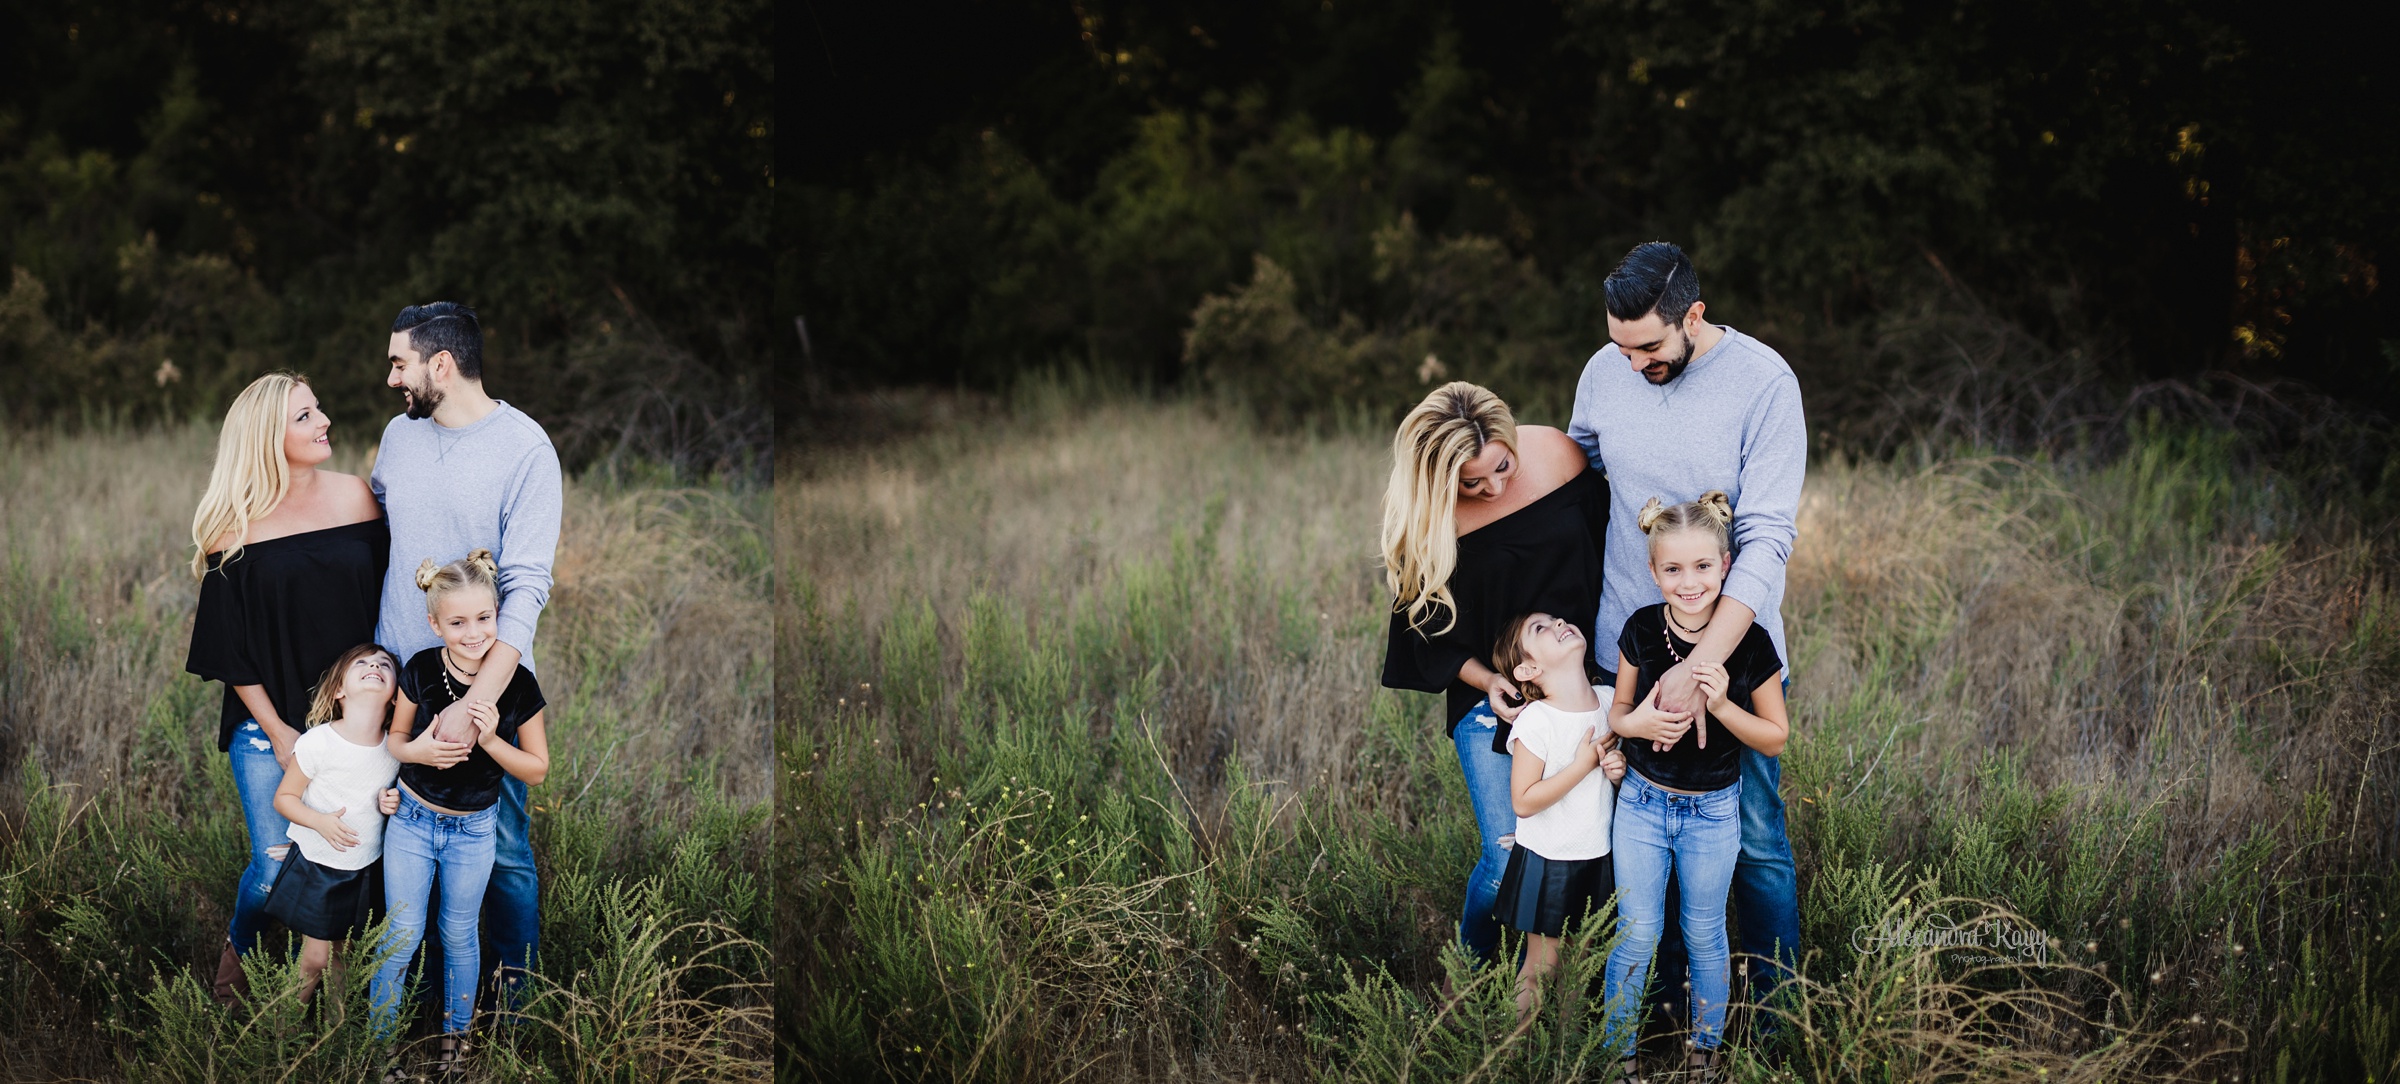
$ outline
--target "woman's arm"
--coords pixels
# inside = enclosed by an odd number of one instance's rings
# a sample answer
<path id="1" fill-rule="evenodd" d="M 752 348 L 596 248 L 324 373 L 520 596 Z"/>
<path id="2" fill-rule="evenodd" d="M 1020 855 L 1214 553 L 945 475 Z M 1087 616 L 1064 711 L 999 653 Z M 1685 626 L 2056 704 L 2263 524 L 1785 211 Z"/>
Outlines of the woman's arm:
<path id="1" fill-rule="evenodd" d="M 1460 669 L 1458 678 L 1471 686 L 1487 693 L 1493 713 L 1505 722 L 1513 723 L 1525 706 L 1521 693 L 1508 678 L 1492 670 L 1480 660 L 1470 656 Z M 1512 705 L 1508 698 L 1519 698 Z"/>
<path id="2" fill-rule="evenodd" d="M 289 768 L 292 748 L 301 733 L 283 721 L 271 700 L 265 693 L 262 685 L 234 685 L 234 691 L 253 718 L 267 735 L 279 764 Z"/>
<path id="3" fill-rule="evenodd" d="M 289 821 L 315 830 L 338 851 L 345 851 L 359 842 L 358 835 L 340 819 L 347 811 L 346 807 L 329 813 L 316 810 L 305 803 L 303 796 L 310 780 L 296 762 L 287 766 L 272 803 L 275 811 Z"/>
<path id="4" fill-rule="evenodd" d="M 1725 671 L 1712 666 L 1699 669 L 1699 686 L 1709 697 L 1709 712 L 1748 747 L 1766 756 L 1779 756 L 1788 742 L 1788 715 L 1778 671 L 1752 692 L 1753 710 L 1746 710 L 1731 701 L 1727 692 Z"/>
<path id="5" fill-rule="evenodd" d="M 534 716 L 518 725 L 515 745 L 497 736 L 496 727 L 482 728 L 479 744 L 507 772 L 528 785 L 538 785 L 546 779 L 549 763 L 544 720 L 546 712 L 536 712 Z"/>
<path id="6" fill-rule="evenodd" d="M 1567 767 L 1548 779 L 1542 778 L 1546 765 L 1543 758 L 1527 748 L 1523 740 L 1512 740 L 1512 767 L 1511 778 L 1512 808 L 1519 817 L 1535 815 L 1554 804 L 1584 778 L 1600 761 L 1599 749 L 1588 731 L 1577 745 L 1574 756 Z"/>

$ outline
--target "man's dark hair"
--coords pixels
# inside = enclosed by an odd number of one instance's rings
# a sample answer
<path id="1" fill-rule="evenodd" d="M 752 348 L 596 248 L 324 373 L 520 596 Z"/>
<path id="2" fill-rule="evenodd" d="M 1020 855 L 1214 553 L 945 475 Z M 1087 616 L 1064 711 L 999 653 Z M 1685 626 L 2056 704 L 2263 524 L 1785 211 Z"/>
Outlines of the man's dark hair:
<path id="1" fill-rule="evenodd" d="M 408 333 L 410 346 L 424 359 L 446 350 L 452 354 L 460 375 L 469 380 L 480 380 L 482 335 L 477 315 L 471 308 L 457 302 L 442 301 L 404 308 L 395 320 L 391 330 L 395 333 Z"/>
<path id="2" fill-rule="evenodd" d="M 1621 321 L 1637 321 L 1655 310 L 1669 327 L 1679 324 L 1700 295 L 1700 284 L 1695 270 L 1681 249 L 1672 243 L 1656 241 L 1639 244 L 1629 251 L 1603 283 L 1607 312 Z"/>

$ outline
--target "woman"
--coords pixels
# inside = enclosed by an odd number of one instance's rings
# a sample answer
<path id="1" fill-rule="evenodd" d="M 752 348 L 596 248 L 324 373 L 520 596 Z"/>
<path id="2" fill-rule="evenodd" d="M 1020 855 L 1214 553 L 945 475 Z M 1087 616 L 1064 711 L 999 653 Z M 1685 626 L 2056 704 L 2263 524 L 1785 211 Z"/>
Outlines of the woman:
<path id="1" fill-rule="evenodd" d="M 1488 389 L 1455 381 L 1433 392 L 1405 418 L 1394 438 L 1392 471 L 1385 499 L 1382 546 L 1394 600 L 1382 683 L 1385 687 L 1448 693 L 1445 717 L 1465 776 L 1483 848 L 1468 883 L 1459 936 L 1465 948 L 1488 962 L 1498 949 L 1499 927 L 1492 915 L 1514 831 L 1507 729 L 1524 703 L 1507 677 L 1491 670 L 1485 660 L 1507 622 L 1523 612 L 1544 611 L 1588 629 L 1597 617 L 1609 489 L 1572 438 L 1552 426 L 1517 426 L 1507 406 Z M 1586 668 L 1597 679 L 1597 664 L 1587 657 Z"/>
<path id="2" fill-rule="evenodd" d="M 186 670 L 226 685 L 217 744 L 227 752 L 250 840 L 251 858 L 239 881 L 215 981 L 216 998 L 230 1004 L 241 988 L 239 954 L 251 951 L 265 922 L 263 907 L 288 846 L 288 821 L 273 809 L 275 794 L 306 718 L 314 684 L 345 650 L 373 639 L 390 540 L 380 506 L 364 479 L 318 468 L 331 456 L 329 423 L 304 377 L 282 371 L 259 378 L 238 395 L 224 420 L 209 481 L 194 517 L 192 572 L 202 585 Z"/>

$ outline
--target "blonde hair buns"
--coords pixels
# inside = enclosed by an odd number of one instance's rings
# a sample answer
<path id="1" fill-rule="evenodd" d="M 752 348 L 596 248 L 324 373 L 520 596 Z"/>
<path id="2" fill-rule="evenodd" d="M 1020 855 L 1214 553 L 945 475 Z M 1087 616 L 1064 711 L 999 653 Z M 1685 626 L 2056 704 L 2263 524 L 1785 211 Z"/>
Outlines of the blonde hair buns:
<path id="1" fill-rule="evenodd" d="M 438 567 L 430 557 L 422 561 L 414 576 L 415 584 L 426 593 L 428 613 L 434 612 L 441 598 L 457 590 L 472 587 L 480 587 L 491 592 L 494 602 L 498 601 L 497 566 L 489 549 L 478 548 L 463 558 Z"/>
<path id="2" fill-rule="evenodd" d="M 1720 490 L 1710 490 L 1695 500 L 1668 506 L 1655 495 L 1637 513 L 1636 525 L 1650 538 L 1653 549 L 1660 538 L 1685 530 L 1697 530 L 1709 533 L 1716 541 L 1721 552 L 1730 552 L 1730 526 L 1733 520 L 1733 509 L 1727 494 Z"/>

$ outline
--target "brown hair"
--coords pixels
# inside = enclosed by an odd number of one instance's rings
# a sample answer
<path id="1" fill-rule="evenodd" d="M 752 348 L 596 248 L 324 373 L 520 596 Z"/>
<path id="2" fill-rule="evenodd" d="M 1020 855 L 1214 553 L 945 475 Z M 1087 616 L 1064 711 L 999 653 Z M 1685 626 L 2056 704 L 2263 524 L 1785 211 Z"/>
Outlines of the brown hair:
<path id="1" fill-rule="evenodd" d="M 312 725 L 333 721 L 342 715 L 339 698 L 348 667 L 361 658 L 380 653 L 393 661 L 393 693 L 397 692 L 399 660 L 388 651 L 376 643 L 362 643 L 345 651 L 318 681 L 307 714 L 307 722 Z M 391 724 L 396 695 L 386 700 L 381 728 L 388 730 Z"/>
<path id="2" fill-rule="evenodd" d="M 415 574 L 415 584 L 426 593 L 428 613 L 432 614 L 440 599 L 453 591 L 472 586 L 481 586 L 491 591 L 496 606 L 499 598 L 496 564 L 490 550 L 478 548 L 464 558 L 439 566 L 430 558 L 424 560 Z"/>
<path id="3" fill-rule="evenodd" d="M 1519 680 L 1515 674 L 1515 667 L 1531 660 L 1523 645 L 1524 633 L 1527 625 L 1538 613 L 1529 611 L 1508 622 L 1493 649 L 1491 662 L 1493 669 L 1513 683 L 1528 702 L 1544 699 L 1548 695 L 1538 683 Z"/>
<path id="4" fill-rule="evenodd" d="M 1710 533 L 1716 540 L 1720 552 L 1730 552 L 1729 528 L 1734 516 L 1728 496 L 1722 490 L 1710 490 L 1696 500 L 1665 506 L 1658 497 L 1651 498 L 1637 514 L 1637 525 L 1650 539 L 1654 553 L 1657 540 L 1670 534 L 1686 530 L 1698 530 Z"/>

